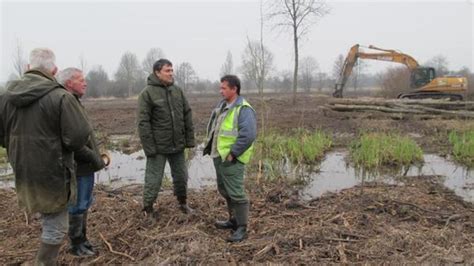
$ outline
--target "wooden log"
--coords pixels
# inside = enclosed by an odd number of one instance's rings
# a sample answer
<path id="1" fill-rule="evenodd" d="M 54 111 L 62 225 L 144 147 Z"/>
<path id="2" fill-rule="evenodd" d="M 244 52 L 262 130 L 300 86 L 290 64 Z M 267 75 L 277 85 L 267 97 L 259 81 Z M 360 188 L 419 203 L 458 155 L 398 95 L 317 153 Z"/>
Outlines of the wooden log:
<path id="1" fill-rule="evenodd" d="M 389 113 L 404 113 L 421 114 L 425 114 L 426 112 L 418 110 L 414 110 L 398 108 L 392 108 L 380 106 L 366 105 L 346 105 L 336 104 L 332 106 L 329 107 L 333 110 L 340 111 L 379 111 Z"/>

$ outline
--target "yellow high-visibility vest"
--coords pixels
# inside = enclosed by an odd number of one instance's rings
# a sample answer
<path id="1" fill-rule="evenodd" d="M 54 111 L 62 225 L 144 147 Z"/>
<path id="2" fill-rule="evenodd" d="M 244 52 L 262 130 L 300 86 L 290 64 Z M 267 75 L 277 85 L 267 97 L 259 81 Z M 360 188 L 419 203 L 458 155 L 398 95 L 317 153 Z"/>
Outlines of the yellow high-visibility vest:
<path id="1" fill-rule="evenodd" d="M 217 145 L 217 150 L 223 161 L 224 161 L 229 154 L 231 150 L 232 145 L 236 142 L 238 135 L 238 119 L 241 108 L 244 106 L 252 108 L 254 110 L 250 104 L 244 99 L 242 104 L 236 105 L 227 111 L 226 117 L 224 119 L 218 132 Z M 241 163 L 245 164 L 249 162 L 252 154 L 253 154 L 254 145 L 253 144 L 243 153 L 237 158 Z"/>

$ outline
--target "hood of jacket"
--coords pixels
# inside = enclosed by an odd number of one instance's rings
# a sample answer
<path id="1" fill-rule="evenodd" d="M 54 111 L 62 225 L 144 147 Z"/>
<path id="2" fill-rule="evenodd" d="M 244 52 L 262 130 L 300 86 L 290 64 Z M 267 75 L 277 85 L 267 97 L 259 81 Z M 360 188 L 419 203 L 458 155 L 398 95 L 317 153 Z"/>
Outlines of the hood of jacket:
<path id="1" fill-rule="evenodd" d="M 63 88 L 56 80 L 54 77 L 40 70 L 36 69 L 33 69 L 26 72 L 21 79 L 12 81 L 7 84 L 6 89 L 7 89 L 4 95 L 5 100 L 18 107 L 21 107 L 29 105 L 32 103 L 37 101 L 45 95 L 51 91 L 58 88 Z"/>
<path id="2" fill-rule="evenodd" d="M 174 85 L 174 82 L 170 84 L 166 84 L 161 81 L 154 73 L 152 73 L 148 76 L 147 81 L 147 85 L 163 87 L 166 88 L 166 87 Z"/>

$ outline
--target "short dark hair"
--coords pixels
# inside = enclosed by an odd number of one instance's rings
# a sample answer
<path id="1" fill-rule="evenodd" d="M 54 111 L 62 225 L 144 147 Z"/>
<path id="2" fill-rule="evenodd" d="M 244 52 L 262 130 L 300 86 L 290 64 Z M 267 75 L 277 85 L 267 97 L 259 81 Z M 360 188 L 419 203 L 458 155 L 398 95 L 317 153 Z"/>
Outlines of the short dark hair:
<path id="1" fill-rule="evenodd" d="M 240 95 L 241 84 L 240 80 L 237 76 L 233 75 L 224 75 L 220 80 L 221 83 L 225 81 L 232 87 L 236 87 L 237 89 L 237 94 Z"/>
<path id="2" fill-rule="evenodd" d="M 172 66 L 171 60 L 170 62 L 168 59 L 160 59 L 156 61 L 153 65 L 153 72 L 157 71 L 159 72 L 164 67 L 162 66 L 168 65 Z"/>

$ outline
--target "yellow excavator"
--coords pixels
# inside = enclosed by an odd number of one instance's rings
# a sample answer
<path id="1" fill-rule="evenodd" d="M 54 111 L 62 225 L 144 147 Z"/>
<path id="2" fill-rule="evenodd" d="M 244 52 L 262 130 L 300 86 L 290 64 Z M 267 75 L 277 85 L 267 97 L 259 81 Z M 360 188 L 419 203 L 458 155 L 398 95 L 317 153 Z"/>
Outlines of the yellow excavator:
<path id="1" fill-rule="evenodd" d="M 342 99 L 344 87 L 358 59 L 367 59 L 394 62 L 403 64 L 410 70 L 410 84 L 411 92 L 398 95 L 398 98 L 420 99 L 431 98 L 438 99 L 447 98 L 454 101 L 463 99 L 463 95 L 467 90 L 467 79 L 463 77 L 450 76 L 436 77 L 435 69 L 431 67 L 423 67 L 412 57 L 406 54 L 401 53 L 394 50 L 381 49 L 371 45 L 367 48 L 378 51 L 376 52 L 370 52 L 362 51 L 359 44 L 355 44 L 350 50 L 345 60 L 338 79 L 335 85 L 335 89 L 333 96 Z"/>

